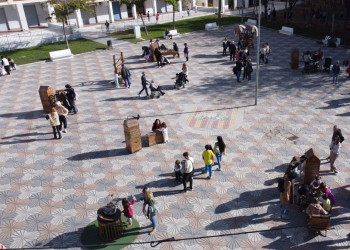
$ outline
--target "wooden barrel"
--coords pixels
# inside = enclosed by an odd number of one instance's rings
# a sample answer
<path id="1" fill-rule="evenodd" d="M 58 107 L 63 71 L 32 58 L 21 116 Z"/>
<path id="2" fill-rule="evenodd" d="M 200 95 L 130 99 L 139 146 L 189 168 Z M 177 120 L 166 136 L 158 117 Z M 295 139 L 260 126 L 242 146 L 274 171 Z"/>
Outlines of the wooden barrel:
<path id="1" fill-rule="evenodd" d="M 293 48 L 291 51 L 291 69 L 298 69 L 299 65 L 299 49 Z"/>

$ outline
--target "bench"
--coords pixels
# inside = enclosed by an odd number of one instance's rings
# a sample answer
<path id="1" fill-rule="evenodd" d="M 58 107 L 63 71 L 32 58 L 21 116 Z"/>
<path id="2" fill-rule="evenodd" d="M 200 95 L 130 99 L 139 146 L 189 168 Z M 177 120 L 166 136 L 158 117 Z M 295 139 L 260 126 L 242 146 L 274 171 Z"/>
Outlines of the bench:
<path id="1" fill-rule="evenodd" d="M 283 25 L 281 30 L 279 30 L 279 34 L 280 33 L 287 35 L 293 35 L 294 33 L 294 29 L 289 27 L 284 26 Z"/>
<path id="2" fill-rule="evenodd" d="M 74 55 L 72 54 L 70 49 L 64 49 L 66 50 L 61 50 L 49 52 L 50 56 L 50 60 L 53 61 L 59 59 L 71 57 Z"/>
<path id="3" fill-rule="evenodd" d="M 218 29 L 218 27 L 216 23 L 216 22 L 212 23 L 209 23 L 205 24 L 205 30 L 209 31 L 212 30 Z"/>
<path id="4" fill-rule="evenodd" d="M 330 227 L 330 224 L 331 220 L 329 215 L 312 215 L 312 217 L 310 218 L 308 218 L 307 223 L 308 229 L 312 231 L 316 231 L 320 233 L 320 231 L 325 231 L 325 238 L 327 235 L 327 231 Z"/>
<path id="5" fill-rule="evenodd" d="M 147 145 L 150 146 L 151 146 L 162 143 L 164 142 L 163 133 L 160 131 L 154 131 L 149 133 L 144 136 L 141 137 L 146 138 L 147 142 Z"/>
<path id="6" fill-rule="evenodd" d="M 178 51 L 170 50 L 160 50 L 160 52 L 161 52 L 163 56 L 172 55 L 174 59 L 176 56 L 176 54 L 179 58 L 179 53 Z"/>
<path id="7" fill-rule="evenodd" d="M 176 29 L 174 30 L 169 30 L 169 35 L 173 36 L 172 37 L 172 38 L 180 36 L 179 35 L 179 34 Z M 170 36 L 165 35 L 165 32 L 163 32 L 163 37 L 166 39 L 170 38 L 168 37 Z"/>
<path id="8" fill-rule="evenodd" d="M 248 19 L 246 23 L 246 24 L 255 25 L 256 26 L 257 25 L 257 21 L 253 19 Z"/>

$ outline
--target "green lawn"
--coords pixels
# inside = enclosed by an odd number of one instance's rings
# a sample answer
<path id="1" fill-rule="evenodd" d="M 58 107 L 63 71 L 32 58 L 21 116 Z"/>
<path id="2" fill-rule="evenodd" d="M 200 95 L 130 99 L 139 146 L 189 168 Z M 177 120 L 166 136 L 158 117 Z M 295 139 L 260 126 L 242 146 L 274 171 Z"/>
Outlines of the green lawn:
<path id="1" fill-rule="evenodd" d="M 49 56 L 49 52 L 53 51 L 66 49 L 66 45 L 65 42 L 59 42 L 61 43 L 50 44 L 21 49 L 10 51 L 3 52 L 2 54 L 7 56 L 9 58 L 13 58 L 17 65 L 25 64 L 40 61 L 44 61 L 50 58 Z M 96 42 L 84 39 L 73 40 L 69 41 L 69 45 L 71 50 L 73 54 L 78 54 L 93 51 L 100 49 L 106 49 L 107 46 Z"/>
<path id="2" fill-rule="evenodd" d="M 218 26 L 240 23 L 242 17 L 227 16 L 223 16 L 219 22 L 217 19 L 217 15 L 211 15 L 189 19 L 177 21 L 175 23 L 175 27 L 180 34 L 201 30 L 205 30 L 205 24 L 208 23 L 216 22 Z M 141 35 L 143 39 L 148 40 L 163 37 L 163 32 L 168 28 L 170 31 L 172 28 L 172 22 L 154 25 L 147 27 L 148 33 L 147 37 L 143 27 L 141 30 Z M 134 30 L 127 30 L 121 32 L 111 33 L 110 35 L 120 39 L 124 39 L 133 42 L 138 42 L 143 40 L 134 38 Z"/>

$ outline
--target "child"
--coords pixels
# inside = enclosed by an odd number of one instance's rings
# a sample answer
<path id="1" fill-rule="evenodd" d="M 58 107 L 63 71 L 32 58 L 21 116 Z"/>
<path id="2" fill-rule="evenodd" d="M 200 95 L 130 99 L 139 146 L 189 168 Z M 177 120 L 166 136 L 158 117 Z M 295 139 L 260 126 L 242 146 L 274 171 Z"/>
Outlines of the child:
<path id="1" fill-rule="evenodd" d="M 310 187 L 314 190 L 316 190 L 320 188 L 320 184 L 322 183 L 321 178 L 320 176 L 316 175 L 314 180 L 310 183 Z"/>
<path id="2" fill-rule="evenodd" d="M 118 80 L 119 76 L 118 74 L 115 70 L 114 75 L 114 81 L 116 88 L 119 88 L 119 78 Z"/>
<path id="3" fill-rule="evenodd" d="M 180 160 L 176 160 L 175 163 L 174 169 L 175 175 L 177 181 L 181 182 L 181 169 Z"/>
<path id="4" fill-rule="evenodd" d="M 327 195 L 328 194 L 322 194 L 323 204 L 323 209 L 324 209 L 329 213 L 331 209 L 331 205 L 330 200 Z"/>
<path id="5" fill-rule="evenodd" d="M 131 207 L 135 202 L 136 198 L 134 197 L 133 196 L 131 204 L 127 198 L 125 198 L 122 200 L 122 204 L 124 209 L 122 212 L 124 213 L 125 217 L 129 218 L 128 219 L 127 223 L 128 222 L 129 223 L 128 227 L 132 226 L 133 211 Z"/>
<path id="6" fill-rule="evenodd" d="M 165 122 L 164 122 L 161 124 L 162 128 L 157 130 L 161 131 L 163 133 L 164 143 L 168 143 L 169 139 L 168 138 L 168 133 L 167 126 Z"/>

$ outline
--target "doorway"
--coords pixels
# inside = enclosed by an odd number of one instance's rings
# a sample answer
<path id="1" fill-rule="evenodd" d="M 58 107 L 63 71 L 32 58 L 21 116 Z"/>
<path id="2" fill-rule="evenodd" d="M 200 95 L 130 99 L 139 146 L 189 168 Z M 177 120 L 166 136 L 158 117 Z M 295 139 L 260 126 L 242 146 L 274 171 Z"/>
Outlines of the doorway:
<path id="1" fill-rule="evenodd" d="M 6 16 L 5 13 L 4 8 L 0 8 L 0 32 L 4 31 L 8 31 L 9 29 Z"/>
<path id="2" fill-rule="evenodd" d="M 120 6 L 119 1 L 115 1 L 117 2 L 112 2 L 112 6 L 113 10 L 114 20 L 119 20 L 121 19 Z"/>
<path id="3" fill-rule="evenodd" d="M 26 18 L 28 25 L 28 27 L 38 27 L 40 25 L 39 22 L 37 13 L 35 5 L 23 5 L 24 10 Z"/>

